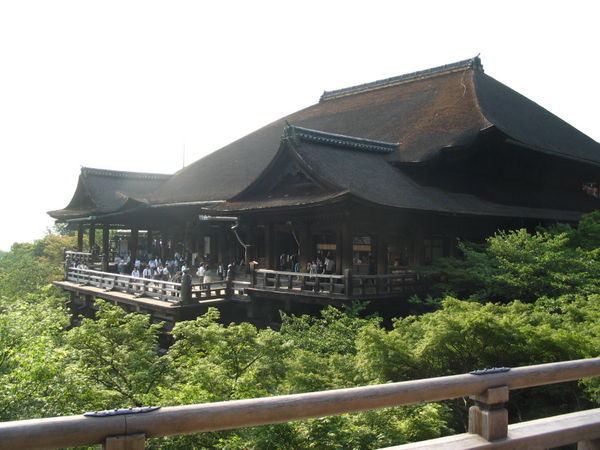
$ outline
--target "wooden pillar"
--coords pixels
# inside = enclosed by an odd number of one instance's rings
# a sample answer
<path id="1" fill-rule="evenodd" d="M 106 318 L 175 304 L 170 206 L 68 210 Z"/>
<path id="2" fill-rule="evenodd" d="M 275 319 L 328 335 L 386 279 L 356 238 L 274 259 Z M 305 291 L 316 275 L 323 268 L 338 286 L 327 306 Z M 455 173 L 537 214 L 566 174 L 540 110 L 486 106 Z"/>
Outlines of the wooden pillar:
<path id="1" fill-rule="evenodd" d="M 353 265 L 353 235 L 349 222 L 344 222 L 341 227 L 342 231 L 341 262 L 340 270 L 347 269 L 352 269 Z"/>
<path id="2" fill-rule="evenodd" d="M 182 254 L 185 255 L 192 252 L 193 251 L 191 243 L 191 229 L 192 225 L 190 221 L 186 221 L 184 229 L 184 234 L 183 245 Z M 204 253 L 204 248 L 201 256 L 203 259 Z"/>
<path id="3" fill-rule="evenodd" d="M 95 224 L 91 224 L 89 228 L 89 252 L 92 253 L 93 253 L 93 249 L 95 245 Z"/>
<path id="4" fill-rule="evenodd" d="M 169 255 L 168 254 L 168 240 L 169 238 L 168 234 L 168 230 L 166 228 L 161 231 L 161 254 L 160 256 L 163 261 L 165 261 Z"/>
<path id="5" fill-rule="evenodd" d="M 190 274 L 189 275 L 189 269 L 184 271 L 181 283 L 180 300 L 182 304 L 192 304 L 192 278 Z"/>
<path id="6" fill-rule="evenodd" d="M 256 233 L 257 229 L 256 224 L 252 223 L 247 223 L 244 227 L 244 237 L 243 239 L 246 246 L 244 249 L 244 263 L 248 268 L 250 262 L 255 259 L 256 248 L 257 238 Z"/>
<path id="7" fill-rule="evenodd" d="M 83 224 L 79 224 L 78 226 L 77 243 L 77 250 L 78 252 L 82 252 L 83 250 L 83 236 L 84 228 Z"/>
<path id="8" fill-rule="evenodd" d="M 273 225 L 269 223 L 265 225 L 265 265 L 267 269 L 277 269 L 274 254 L 274 237 L 275 235 L 273 229 Z"/>
<path id="9" fill-rule="evenodd" d="M 375 248 L 376 258 L 376 270 L 379 275 L 388 273 L 387 248 L 387 239 L 386 235 L 381 231 L 375 238 L 372 248 Z"/>
<path id="10" fill-rule="evenodd" d="M 131 263 L 133 264 L 137 258 L 138 248 L 138 238 L 139 234 L 137 228 L 132 228 L 131 231 L 130 249 L 131 251 Z"/>
<path id="11" fill-rule="evenodd" d="M 218 262 L 222 262 L 226 267 L 226 232 L 224 226 L 219 226 L 217 234 L 217 256 Z"/>
<path id="12" fill-rule="evenodd" d="M 469 433 L 477 434 L 490 441 L 506 438 L 508 433 L 508 413 L 504 406 L 509 397 L 509 390 L 507 386 L 501 386 L 489 389 L 482 394 L 471 396 L 471 399 L 475 400 L 476 404 L 469 409 Z"/>
<path id="13" fill-rule="evenodd" d="M 155 257 L 157 256 L 153 253 L 155 252 L 150 250 L 153 250 L 153 235 L 151 229 L 147 229 L 146 242 L 146 251 L 149 252 L 150 252 L 154 255 L 152 256 Z"/>
<path id="14" fill-rule="evenodd" d="M 343 246 L 343 234 L 339 224 L 336 228 L 335 235 L 336 252 L 335 253 L 335 273 L 339 274 L 343 274 L 343 260 L 342 256 Z"/>
<path id="15" fill-rule="evenodd" d="M 109 245 L 109 241 L 110 229 L 108 224 L 103 225 L 102 246 L 102 252 L 103 256 L 102 265 L 102 270 L 106 272 L 108 271 L 109 265 L 110 250 Z"/>
<path id="16" fill-rule="evenodd" d="M 353 294 L 353 273 L 352 269 L 348 268 L 344 270 L 344 289 L 345 295 L 350 298 Z"/>
<path id="17" fill-rule="evenodd" d="M 424 232 L 420 225 L 416 223 L 413 233 L 409 236 L 410 242 L 409 249 L 409 265 L 420 265 L 424 263 Z"/>
<path id="18" fill-rule="evenodd" d="M 299 257 L 298 261 L 300 265 L 300 272 L 306 272 L 306 268 L 308 263 L 312 257 L 312 253 L 314 252 L 312 238 L 309 225 L 307 223 L 303 223 L 299 225 L 299 233 L 298 237 L 299 241 Z"/>

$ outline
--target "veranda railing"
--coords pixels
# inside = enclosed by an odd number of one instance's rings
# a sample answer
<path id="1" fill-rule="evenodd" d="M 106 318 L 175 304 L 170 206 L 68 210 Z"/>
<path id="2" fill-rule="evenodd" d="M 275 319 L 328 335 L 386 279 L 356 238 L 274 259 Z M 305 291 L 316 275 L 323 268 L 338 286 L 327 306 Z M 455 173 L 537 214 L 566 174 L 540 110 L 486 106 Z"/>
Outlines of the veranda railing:
<path id="1" fill-rule="evenodd" d="M 407 449 L 426 448 L 467 449 L 476 448 L 531 449 L 555 447 L 579 441 L 581 448 L 597 448 L 600 435 L 600 408 L 533 421 L 508 425 L 508 414 L 504 406 L 511 390 L 600 376 L 600 358 L 594 358 L 507 369 L 493 370 L 467 374 L 344 389 L 264 398 L 162 408 L 153 412 L 97 417 L 74 416 L 27 420 L 0 423 L 0 450 L 57 448 L 71 446 L 101 444 L 108 450 L 132 450 L 142 449 L 147 438 L 222 430 L 284 422 L 288 421 L 471 396 L 475 401 L 469 412 L 469 433 L 398 447 Z"/>

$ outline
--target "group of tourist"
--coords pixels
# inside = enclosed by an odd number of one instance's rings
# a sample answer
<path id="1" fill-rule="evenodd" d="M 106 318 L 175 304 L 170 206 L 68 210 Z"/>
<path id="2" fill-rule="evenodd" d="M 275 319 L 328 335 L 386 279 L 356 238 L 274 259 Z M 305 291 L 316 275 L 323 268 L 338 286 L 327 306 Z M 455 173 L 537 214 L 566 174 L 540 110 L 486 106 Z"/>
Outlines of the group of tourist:
<path id="1" fill-rule="evenodd" d="M 163 261 L 159 258 L 137 259 L 131 263 L 130 257 L 117 257 L 115 261 L 116 267 L 119 274 L 129 274 L 134 277 L 167 281 L 180 282 L 183 274 L 187 271 L 190 275 L 195 276 L 194 280 L 203 283 L 213 280 L 222 282 L 230 273 L 232 274 L 243 266 L 243 261 L 239 263 L 233 262 L 225 266 L 221 261 L 214 267 L 214 273 L 207 262 L 199 261 L 194 261 L 194 264 L 189 264 L 180 254 L 175 253 L 174 257 Z M 128 272 L 128 266 L 132 272 Z"/>
<path id="2" fill-rule="evenodd" d="M 166 281 L 177 281 L 181 279 L 182 274 L 186 269 L 186 262 L 178 253 L 173 257 L 164 261 L 160 258 L 156 257 L 150 257 L 146 259 L 137 258 L 133 261 L 132 268 L 130 257 L 123 258 L 118 256 L 115 262 L 117 270 L 119 274 L 127 274 L 129 268 L 131 268 L 130 276 Z"/>
<path id="3" fill-rule="evenodd" d="M 71 268 L 84 269 L 89 269 L 89 267 L 84 259 L 76 258 L 67 258 L 65 262 L 66 266 Z"/>
<path id="4" fill-rule="evenodd" d="M 322 274 L 332 274 L 335 270 L 335 264 L 334 260 L 329 253 L 325 257 L 319 256 L 307 263 L 305 269 L 305 273 Z M 279 269 L 285 271 L 302 272 L 302 266 L 299 261 L 299 254 L 292 254 L 282 253 L 279 258 Z"/>
<path id="5" fill-rule="evenodd" d="M 335 263 L 331 256 L 328 254 L 324 259 L 320 257 L 308 262 L 306 268 L 306 273 L 317 274 L 333 274 L 335 269 Z"/>

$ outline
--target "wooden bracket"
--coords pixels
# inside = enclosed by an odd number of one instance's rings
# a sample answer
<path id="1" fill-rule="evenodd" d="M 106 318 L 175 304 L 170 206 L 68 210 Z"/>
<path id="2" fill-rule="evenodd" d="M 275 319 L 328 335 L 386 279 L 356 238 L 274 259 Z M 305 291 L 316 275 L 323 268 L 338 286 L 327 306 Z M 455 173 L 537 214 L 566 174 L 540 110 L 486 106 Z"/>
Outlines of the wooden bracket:
<path id="1" fill-rule="evenodd" d="M 508 431 L 508 413 L 504 406 L 509 398 L 509 390 L 507 386 L 498 386 L 500 387 L 490 388 L 482 394 L 470 396 L 477 404 L 469 409 L 469 433 L 477 434 L 489 441 L 506 438 Z"/>
<path id="2" fill-rule="evenodd" d="M 140 434 L 136 434 L 116 436 L 111 436 L 106 438 L 103 445 L 103 450 L 145 450 L 145 434 L 141 433 Z"/>

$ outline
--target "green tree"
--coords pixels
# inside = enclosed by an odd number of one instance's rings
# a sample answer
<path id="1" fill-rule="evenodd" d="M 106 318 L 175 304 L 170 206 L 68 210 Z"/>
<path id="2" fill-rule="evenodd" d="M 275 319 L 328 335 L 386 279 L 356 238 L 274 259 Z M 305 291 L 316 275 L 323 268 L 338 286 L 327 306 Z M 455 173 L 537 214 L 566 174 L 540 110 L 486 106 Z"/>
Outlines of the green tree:
<path id="1" fill-rule="evenodd" d="M 171 367 L 170 357 L 159 355 L 158 339 L 161 325 L 150 323 L 150 316 L 136 313 L 126 313 L 120 308 L 101 300 L 96 300 L 97 311 L 95 319 L 83 319 L 81 325 L 68 331 L 66 335 L 66 350 L 71 361 L 68 369 L 72 378 L 81 380 L 87 388 L 77 394 L 85 400 L 86 406 L 96 409 L 107 409 L 131 406 L 151 405 L 158 401 L 159 389 Z"/>
<path id="2" fill-rule="evenodd" d="M 64 303 L 64 297 L 52 288 L 46 288 L 34 294 L 30 294 L 16 299 L 0 298 L 0 420 L 12 420 L 48 416 L 62 413 L 61 407 L 54 400 L 63 382 L 63 354 L 61 350 L 64 330 L 69 323 L 69 318 Z"/>
<path id="3" fill-rule="evenodd" d="M 597 276 L 600 269 L 600 212 L 584 216 L 576 229 L 564 224 L 530 233 L 524 229 L 496 233 L 488 239 L 483 246 L 464 242 L 459 245 L 464 257 L 460 260 L 441 258 L 430 266 L 417 268 L 431 283 L 431 295 L 435 298 L 451 295 L 481 302 L 495 301 L 508 302 L 517 299 L 531 303 L 542 297 L 557 297 L 570 294 L 591 294 L 600 293 L 600 281 Z"/>

